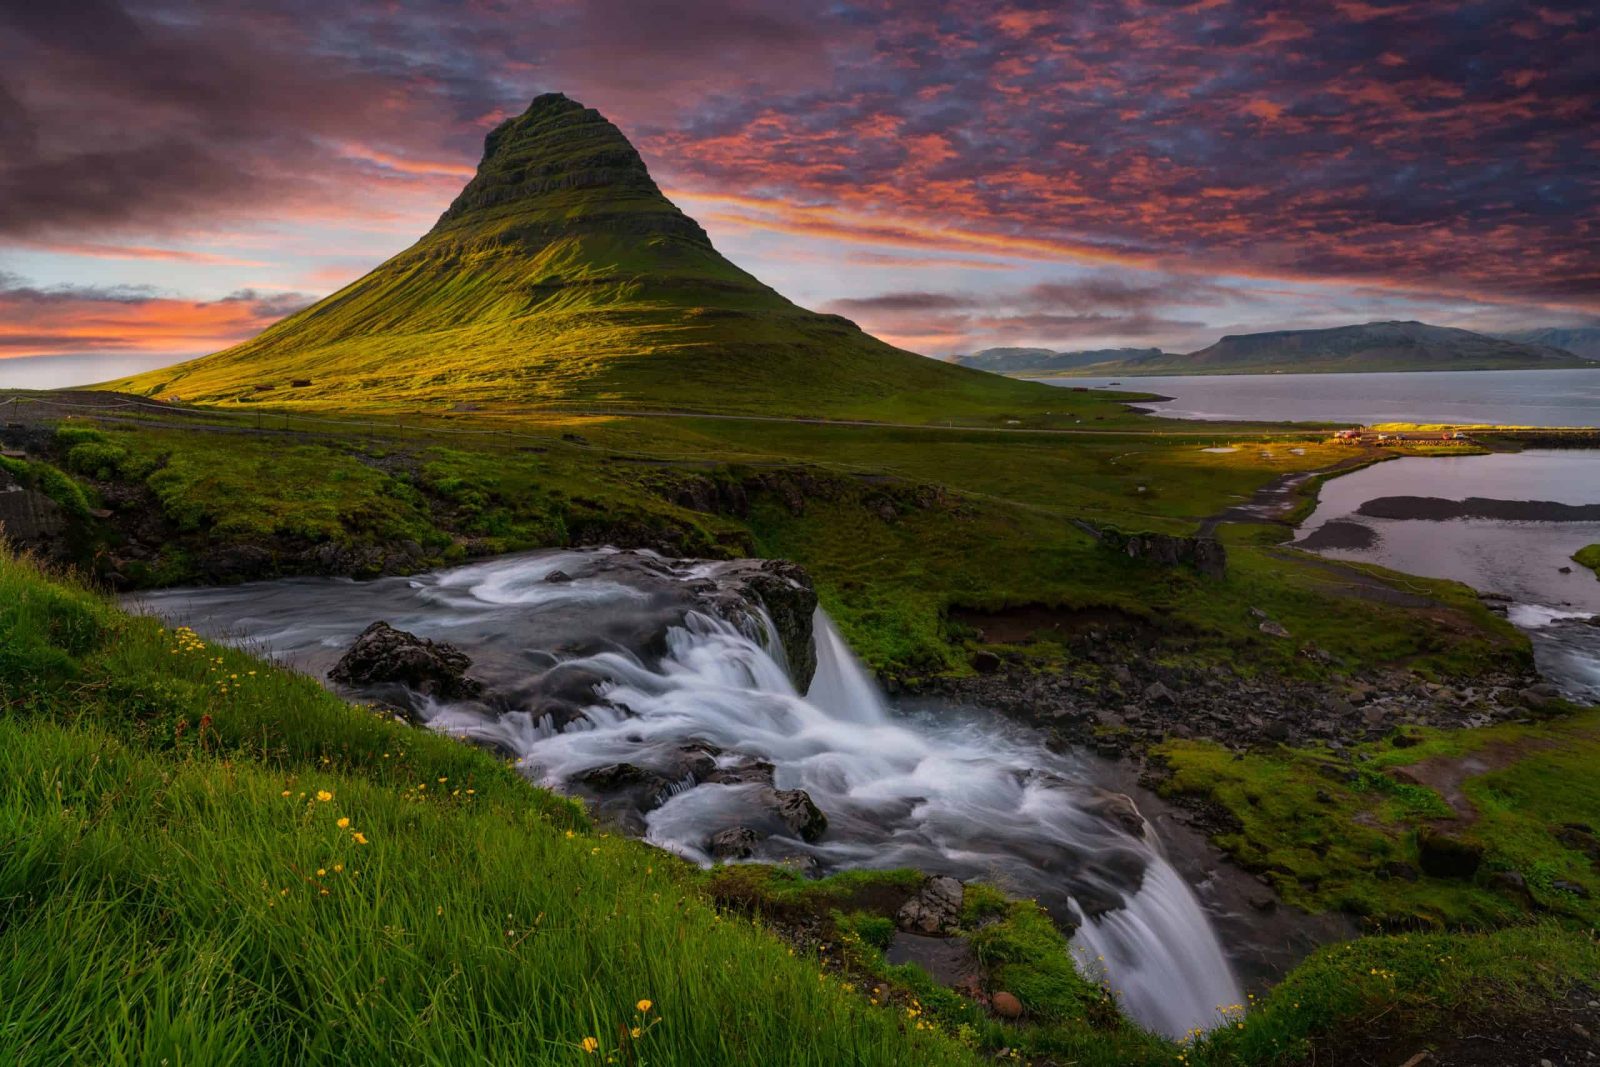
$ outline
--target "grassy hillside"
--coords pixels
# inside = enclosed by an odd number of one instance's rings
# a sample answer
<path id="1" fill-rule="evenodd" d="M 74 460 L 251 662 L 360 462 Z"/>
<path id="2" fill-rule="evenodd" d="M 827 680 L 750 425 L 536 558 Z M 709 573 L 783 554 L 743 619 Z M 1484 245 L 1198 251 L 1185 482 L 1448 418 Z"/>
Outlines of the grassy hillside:
<path id="1" fill-rule="evenodd" d="M 925 418 L 967 410 L 1048 409 L 1061 395 L 913 355 L 876 340 L 844 319 L 799 308 L 718 254 L 701 228 L 661 195 L 637 153 L 613 124 L 561 95 L 551 94 L 490 134 L 478 173 L 427 235 L 368 275 L 239 346 L 198 360 L 111 383 L 114 388 L 193 401 L 410 409 L 467 404 L 560 405 L 828 415 L 880 413 L 888 400 L 900 415 Z"/>
<path id="2" fill-rule="evenodd" d="M 911 1029 L 842 989 L 757 927 L 720 918 L 680 864 L 645 846 L 592 833 L 576 806 L 533 788 L 489 754 L 339 702 L 310 681 L 147 620 L 129 619 L 86 592 L 46 579 L 24 562 L 0 555 L 0 1014 L 0 1061 L 10 1064 L 465 1063 L 838 1064 L 971 1063 L 944 1034 Z"/>

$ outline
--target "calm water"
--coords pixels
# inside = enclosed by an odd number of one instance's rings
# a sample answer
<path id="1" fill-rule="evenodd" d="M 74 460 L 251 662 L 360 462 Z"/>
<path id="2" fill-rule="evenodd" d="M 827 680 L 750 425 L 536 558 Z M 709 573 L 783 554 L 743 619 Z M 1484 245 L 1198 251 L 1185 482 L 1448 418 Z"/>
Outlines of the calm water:
<path id="1" fill-rule="evenodd" d="M 172 364 L 182 357 L 166 356 L 130 356 L 126 355 L 86 356 L 70 355 L 65 356 L 16 357 L 0 359 L 0 388 L 25 389 L 55 389 L 95 384 Z"/>
<path id="2" fill-rule="evenodd" d="M 1285 374 L 1041 379 L 1051 385 L 1101 388 L 1118 381 L 1125 390 L 1148 391 L 1175 398 L 1169 402 L 1152 402 L 1148 406 L 1166 416 L 1199 420 L 1320 421 L 1359 423 L 1405 422 L 1458 425 L 1600 426 L 1600 369 L 1566 370 L 1345 374 Z"/>
<path id="3" fill-rule="evenodd" d="M 1328 481 L 1321 489 L 1318 508 L 1300 529 L 1302 536 L 1313 533 L 1331 520 L 1362 525 L 1376 536 L 1370 547 L 1321 549 L 1330 557 L 1373 562 L 1406 573 L 1458 580 L 1478 590 L 1512 597 L 1509 619 L 1531 633 L 1541 669 L 1572 695 L 1600 701 L 1600 628 L 1584 621 L 1600 611 L 1600 579 L 1569 558 L 1579 547 L 1600 542 L 1600 523 L 1456 519 L 1443 521 L 1377 518 L 1356 513 L 1362 503 L 1381 497 L 1416 496 L 1461 500 L 1472 497 L 1506 500 L 1539 500 L 1570 504 L 1600 504 L 1600 450 L 1529 450 L 1522 453 L 1440 458 L 1407 457 L 1386 462 Z"/>

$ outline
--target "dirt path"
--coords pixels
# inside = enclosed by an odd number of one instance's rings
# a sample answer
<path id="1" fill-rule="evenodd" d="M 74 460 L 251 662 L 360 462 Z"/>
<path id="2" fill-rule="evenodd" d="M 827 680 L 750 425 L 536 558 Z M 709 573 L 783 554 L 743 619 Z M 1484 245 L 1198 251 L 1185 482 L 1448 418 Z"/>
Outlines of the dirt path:
<path id="1" fill-rule="evenodd" d="M 1364 448 L 1361 453 L 1346 458 L 1328 467 L 1310 471 L 1291 472 L 1278 477 L 1255 491 L 1246 503 L 1232 505 L 1202 520 L 1197 533 L 1200 537 L 1214 537 L 1217 527 L 1226 522 L 1263 524 L 1284 523 L 1300 502 L 1299 488 L 1312 479 L 1350 471 L 1379 461 L 1383 458 Z"/>
<path id="2" fill-rule="evenodd" d="M 1493 743 L 1466 755 L 1457 757 L 1435 756 L 1414 764 L 1393 768 L 1390 772 L 1392 777 L 1407 784 L 1423 786 L 1436 791 L 1456 814 L 1456 825 L 1469 825 L 1477 820 L 1479 813 L 1462 788 L 1468 780 L 1512 765 L 1528 754 L 1557 747 L 1555 739 L 1524 737 L 1514 741 Z"/>

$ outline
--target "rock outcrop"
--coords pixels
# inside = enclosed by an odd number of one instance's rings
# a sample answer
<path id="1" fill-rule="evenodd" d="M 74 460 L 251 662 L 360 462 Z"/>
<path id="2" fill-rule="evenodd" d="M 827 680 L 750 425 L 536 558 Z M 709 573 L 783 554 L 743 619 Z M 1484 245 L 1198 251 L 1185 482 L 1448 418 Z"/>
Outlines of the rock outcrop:
<path id="1" fill-rule="evenodd" d="M 480 694 L 481 684 L 465 676 L 472 661 L 452 645 L 432 641 L 395 628 L 381 620 L 367 627 L 348 651 L 328 673 L 329 680 L 356 688 L 396 683 L 420 694 L 447 699 L 468 698 Z"/>
<path id="2" fill-rule="evenodd" d="M 965 889 L 959 880 L 948 876 L 935 876 L 927 879 L 917 893 L 901 907 L 896 917 L 898 928 L 914 934 L 933 935 L 946 933 L 958 927 Z"/>
<path id="3" fill-rule="evenodd" d="M 1170 567 L 1188 566 L 1207 578 L 1219 579 L 1225 576 L 1227 567 L 1226 548 L 1217 538 L 1206 536 L 1180 536 L 1149 532 L 1128 533 L 1109 527 L 1102 527 L 1083 521 L 1078 521 L 1074 524 L 1097 538 L 1102 546 L 1132 558 Z"/>
<path id="4" fill-rule="evenodd" d="M 21 547 L 44 547 L 64 534 L 67 528 L 67 515 L 62 507 L 44 493 L 27 485 L 4 467 L 0 467 L 0 536 Z"/>
<path id="5" fill-rule="evenodd" d="M 792 680 L 799 692 L 805 692 L 814 676 L 817 664 L 813 628 L 813 617 L 818 605 L 818 598 L 809 576 L 799 565 L 786 560 L 740 560 L 727 565 L 719 571 L 717 578 L 742 596 L 748 606 L 759 605 L 771 620 L 781 642 Z"/>

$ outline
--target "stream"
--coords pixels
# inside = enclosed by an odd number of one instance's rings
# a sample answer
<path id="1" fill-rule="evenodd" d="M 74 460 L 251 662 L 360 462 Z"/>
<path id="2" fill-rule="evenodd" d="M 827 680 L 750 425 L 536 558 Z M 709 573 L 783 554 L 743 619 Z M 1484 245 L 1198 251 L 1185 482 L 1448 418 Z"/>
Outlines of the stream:
<path id="1" fill-rule="evenodd" d="M 593 798 L 595 771 L 615 780 L 622 765 L 669 783 L 641 802 L 638 788 L 600 799 L 629 831 L 700 864 L 711 863 L 713 835 L 746 827 L 757 840 L 754 858 L 794 863 L 818 874 L 842 869 L 907 867 L 994 883 L 1014 895 L 1034 897 L 1068 928 L 1081 970 L 1107 980 L 1132 1018 L 1169 1037 L 1217 1024 L 1219 1007 L 1241 1003 L 1241 990 L 1208 914 L 1125 795 L 1108 790 L 1087 757 L 1049 751 L 1032 733 L 990 714 L 950 707 L 892 708 L 822 611 L 811 618 L 817 668 L 804 693 L 797 691 L 777 629 L 765 612 L 706 611 L 706 599 L 727 579 L 723 566 L 603 549 L 522 554 L 417 576 L 374 580 L 292 579 L 234 587 L 163 591 L 134 597 L 133 606 L 217 640 L 249 648 L 320 679 L 373 620 L 458 647 L 474 659 L 470 675 L 486 684 L 484 697 L 454 702 L 401 693 L 413 714 L 430 728 L 509 753 L 533 781 Z M 803 790 L 827 818 L 827 830 L 809 841 L 771 812 L 772 791 Z"/>

